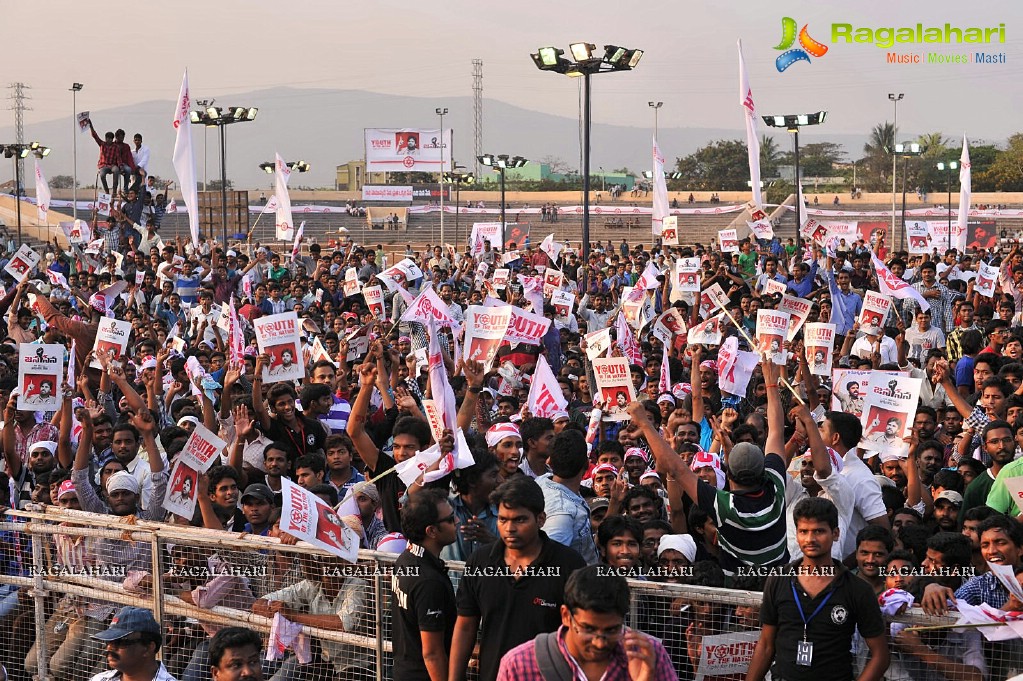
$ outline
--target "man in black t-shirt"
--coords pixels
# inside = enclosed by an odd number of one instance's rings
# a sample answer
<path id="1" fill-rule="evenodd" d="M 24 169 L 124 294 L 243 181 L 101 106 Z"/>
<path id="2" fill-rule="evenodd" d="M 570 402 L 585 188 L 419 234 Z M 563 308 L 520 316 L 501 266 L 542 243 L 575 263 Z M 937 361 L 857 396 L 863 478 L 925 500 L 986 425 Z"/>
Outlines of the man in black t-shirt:
<path id="1" fill-rule="evenodd" d="M 265 355 L 259 355 L 253 380 L 252 397 L 255 414 L 265 435 L 273 441 L 281 443 L 288 455 L 290 473 L 294 475 L 296 462 L 299 457 L 317 452 L 322 453 L 325 441 L 328 434 L 320 421 L 307 417 L 296 409 L 297 394 L 293 385 L 289 383 L 275 383 L 268 391 L 266 402 L 273 411 L 272 416 L 263 401 L 261 371 Z"/>
<path id="2" fill-rule="evenodd" d="M 851 650 L 852 636 L 858 631 L 869 649 L 870 657 L 858 679 L 864 681 L 881 679 L 890 664 L 885 626 L 875 594 L 869 584 L 832 559 L 830 548 L 839 537 L 837 508 L 831 501 L 820 497 L 801 500 L 793 511 L 797 540 L 804 557 L 783 568 L 776 568 L 765 584 L 760 615 L 762 630 L 746 677 L 746 681 L 762 681 L 769 668 L 773 678 L 788 681 L 850 681 L 855 677 Z"/>
<path id="3" fill-rule="evenodd" d="M 456 540 L 456 523 L 453 508 L 442 491 L 428 489 L 410 498 L 401 511 L 402 530 L 410 544 L 397 560 L 392 581 L 393 596 L 391 602 L 394 655 L 394 678 L 404 681 L 448 681 L 448 660 L 456 616 L 456 603 L 454 591 L 443 561 L 439 557 L 440 551 Z"/>
<path id="4" fill-rule="evenodd" d="M 501 540 L 477 549 L 469 558 L 457 592 L 458 617 L 451 652 L 450 665 L 452 681 L 464 681 L 470 657 L 480 631 L 479 681 L 492 681 L 496 679 L 501 657 L 508 651 L 542 633 L 556 632 L 562 623 L 560 608 L 564 600 L 565 586 L 572 572 L 586 565 L 584 559 L 574 550 L 548 538 L 540 529 L 545 520 L 543 491 L 535 480 L 522 475 L 509 479 L 491 494 L 490 503 L 498 508 L 498 529 Z"/>

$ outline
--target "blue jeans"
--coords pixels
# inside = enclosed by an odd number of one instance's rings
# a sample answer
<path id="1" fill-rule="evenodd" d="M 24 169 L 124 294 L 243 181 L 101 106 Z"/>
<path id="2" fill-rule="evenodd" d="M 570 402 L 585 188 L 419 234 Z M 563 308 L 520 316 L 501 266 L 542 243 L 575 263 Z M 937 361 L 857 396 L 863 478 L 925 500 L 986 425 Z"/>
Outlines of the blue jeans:
<path id="1" fill-rule="evenodd" d="M 207 681 L 210 673 L 209 650 L 211 641 L 208 638 L 197 647 L 183 673 L 181 681 Z"/>

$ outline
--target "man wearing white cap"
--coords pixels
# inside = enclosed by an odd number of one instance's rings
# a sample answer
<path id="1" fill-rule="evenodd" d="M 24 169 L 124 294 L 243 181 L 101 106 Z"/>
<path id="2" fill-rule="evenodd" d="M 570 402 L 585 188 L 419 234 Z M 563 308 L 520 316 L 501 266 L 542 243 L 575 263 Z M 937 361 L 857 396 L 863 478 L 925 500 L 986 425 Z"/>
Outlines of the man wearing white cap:
<path id="1" fill-rule="evenodd" d="M 3 442 L 5 455 L 9 452 L 15 452 L 20 461 L 27 464 L 29 460 L 29 451 L 35 443 L 43 441 L 56 441 L 60 438 L 58 429 L 50 423 L 38 420 L 37 412 L 17 409 L 17 398 L 20 393 L 20 388 L 15 388 L 11 393 L 4 413 Z"/>
<path id="2" fill-rule="evenodd" d="M 692 565 L 696 560 L 697 548 L 694 538 L 688 534 L 665 534 L 660 539 L 657 555 L 657 571 L 650 577 L 656 581 L 661 581 L 671 583 L 685 583 Z"/>
<path id="3" fill-rule="evenodd" d="M 37 476 L 51 472 L 56 466 L 55 453 L 57 449 L 57 441 L 42 441 L 33 443 L 29 449 L 28 465 L 23 465 L 22 461 L 16 454 L 16 450 L 8 440 L 13 440 L 13 426 L 9 427 L 5 424 L 4 431 L 4 459 L 15 490 L 19 491 L 17 499 L 12 501 L 20 510 L 32 501 L 32 493 L 35 488 Z"/>
<path id="4" fill-rule="evenodd" d="M 511 423 L 496 423 L 486 433 L 487 445 L 498 460 L 499 464 L 499 471 L 502 482 L 519 473 L 519 467 L 522 457 L 522 441 L 518 425 Z"/>

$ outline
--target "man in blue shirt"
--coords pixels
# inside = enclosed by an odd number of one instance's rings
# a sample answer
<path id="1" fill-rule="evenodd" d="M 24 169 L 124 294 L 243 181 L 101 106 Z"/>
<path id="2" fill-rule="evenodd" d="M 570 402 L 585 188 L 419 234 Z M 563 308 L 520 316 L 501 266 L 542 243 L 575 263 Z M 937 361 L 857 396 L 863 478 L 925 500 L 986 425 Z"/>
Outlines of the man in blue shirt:
<path id="1" fill-rule="evenodd" d="M 838 316 L 836 332 L 841 335 L 847 333 L 855 323 L 862 307 L 862 298 L 851 289 L 851 279 L 849 273 L 844 270 L 830 276 L 835 276 L 838 289 L 833 301 L 833 311 Z"/>
<path id="2" fill-rule="evenodd" d="M 175 291 L 179 296 L 182 303 L 191 306 L 197 302 L 197 292 L 201 282 L 201 277 L 197 274 L 193 272 L 193 265 L 191 261 L 186 260 L 182 266 L 182 272 L 176 275 L 174 283 Z"/>
<path id="3" fill-rule="evenodd" d="M 792 270 L 793 278 L 787 282 L 787 290 L 799 298 L 809 298 L 814 289 L 814 283 L 818 267 L 817 261 L 814 261 L 811 265 L 804 262 L 797 263 Z"/>

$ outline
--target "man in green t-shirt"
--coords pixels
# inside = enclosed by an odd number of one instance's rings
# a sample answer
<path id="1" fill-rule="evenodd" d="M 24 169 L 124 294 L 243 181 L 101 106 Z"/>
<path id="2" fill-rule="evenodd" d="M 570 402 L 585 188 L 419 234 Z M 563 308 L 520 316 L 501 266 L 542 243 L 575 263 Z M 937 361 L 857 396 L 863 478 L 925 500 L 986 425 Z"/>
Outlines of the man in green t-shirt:
<path id="1" fill-rule="evenodd" d="M 759 255 L 753 251 L 751 241 L 747 240 L 741 244 L 741 252 L 739 255 L 739 264 L 744 278 L 752 278 L 756 272 L 756 265 Z"/>

